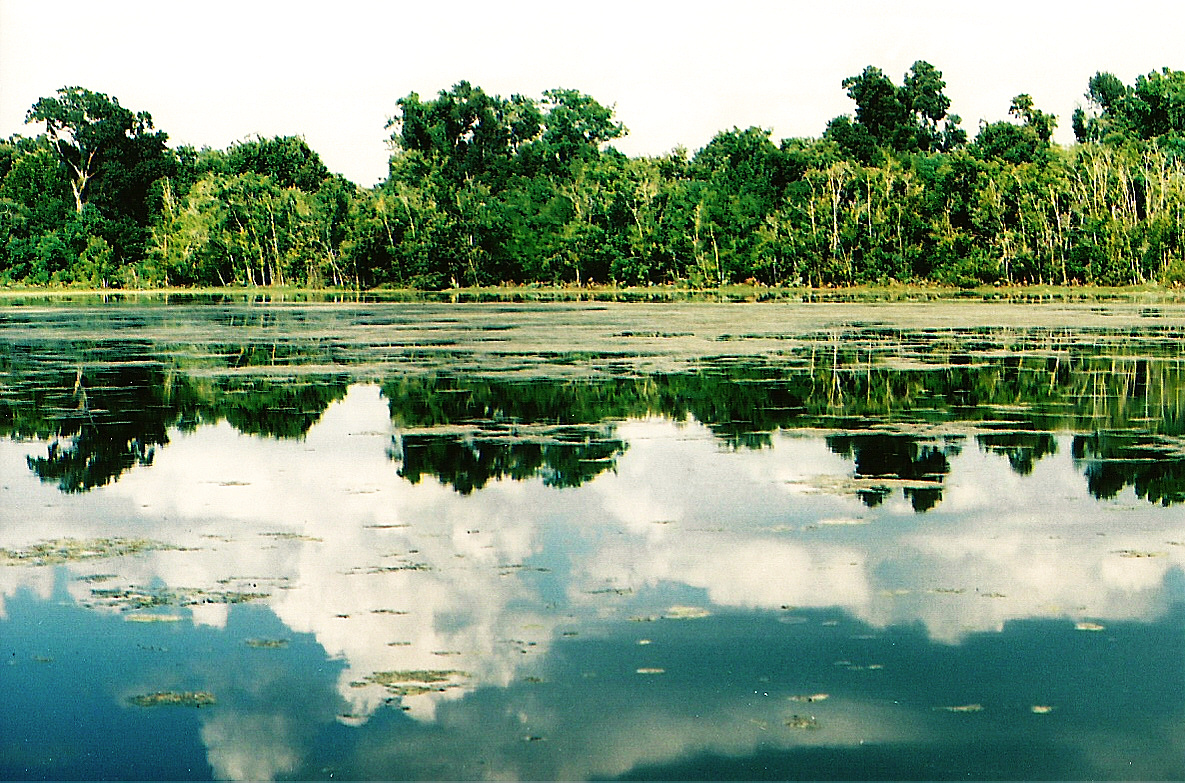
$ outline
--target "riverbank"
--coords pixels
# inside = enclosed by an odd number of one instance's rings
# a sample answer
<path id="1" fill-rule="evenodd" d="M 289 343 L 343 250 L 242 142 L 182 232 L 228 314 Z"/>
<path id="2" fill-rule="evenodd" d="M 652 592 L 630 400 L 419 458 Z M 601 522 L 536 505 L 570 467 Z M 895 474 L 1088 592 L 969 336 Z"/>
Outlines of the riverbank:
<path id="1" fill-rule="evenodd" d="M 395 301 L 462 302 L 603 301 L 634 302 L 896 302 L 960 301 L 1039 302 L 1123 302 L 1152 304 L 1185 302 L 1185 288 L 1150 285 L 1114 287 L 1084 286 L 986 286 L 963 288 L 929 285 L 902 285 L 810 288 L 733 285 L 708 290 L 674 286 L 621 287 L 522 286 L 466 287 L 433 291 L 385 288 L 364 290 L 342 288 L 256 287 L 163 288 L 143 289 L 102 289 L 63 287 L 0 287 L 0 304 L 19 304 L 29 301 L 53 301 L 76 303 L 135 301 L 187 302 L 197 300 L 261 301 L 302 303 Z"/>

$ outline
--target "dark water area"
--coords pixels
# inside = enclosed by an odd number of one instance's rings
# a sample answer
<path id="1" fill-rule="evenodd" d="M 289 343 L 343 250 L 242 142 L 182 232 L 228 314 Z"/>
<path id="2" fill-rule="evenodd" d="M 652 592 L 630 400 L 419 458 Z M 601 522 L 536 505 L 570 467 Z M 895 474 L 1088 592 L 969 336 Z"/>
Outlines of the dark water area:
<path id="1" fill-rule="evenodd" d="M 0 308 L 0 779 L 1184 779 L 1185 769 L 1185 306 L 983 303 L 254 302 L 197 298 L 168 303 L 34 303 Z"/>

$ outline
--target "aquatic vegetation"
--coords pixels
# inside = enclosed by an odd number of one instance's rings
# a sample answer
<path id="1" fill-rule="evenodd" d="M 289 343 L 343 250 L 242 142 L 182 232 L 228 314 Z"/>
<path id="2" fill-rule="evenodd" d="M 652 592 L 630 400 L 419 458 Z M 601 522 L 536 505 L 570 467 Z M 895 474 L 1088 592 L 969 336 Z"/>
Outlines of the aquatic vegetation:
<path id="1" fill-rule="evenodd" d="M 345 576 L 372 575 L 376 575 L 380 574 L 413 571 L 419 571 L 423 572 L 436 570 L 430 564 L 423 562 L 407 562 L 399 564 L 386 566 L 357 566 L 341 572 Z"/>
<path id="2" fill-rule="evenodd" d="M 260 536 L 281 540 L 287 540 L 319 543 L 324 542 L 322 538 L 301 534 L 289 532 L 261 532 Z"/>
<path id="3" fill-rule="evenodd" d="M 710 611 L 702 607 L 686 606 L 671 606 L 663 615 L 663 619 L 676 620 L 683 620 L 700 619 L 705 618 L 711 615 Z"/>
<path id="4" fill-rule="evenodd" d="M 760 729 L 782 746 L 859 734 L 875 743 L 910 732 L 923 755 L 949 740 L 1037 747 L 1011 740 L 1053 720 L 1097 733 L 1121 686 L 1102 676 L 1120 653 L 1144 683 L 1175 656 L 1177 635 L 1127 633 L 1180 623 L 1177 609 L 1161 617 L 1183 540 L 1172 514 L 1143 502 L 1129 474 L 1087 473 L 1090 465 L 1185 458 L 1180 450 L 1116 447 L 1119 431 L 1181 428 L 1181 373 L 1161 365 L 1148 342 L 1131 344 L 1150 358 L 1124 390 L 1118 346 L 1036 331 L 918 326 L 896 330 L 821 310 L 729 313 L 750 337 L 660 356 L 641 338 L 611 357 L 608 334 L 635 326 L 636 312 L 569 313 L 591 350 L 559 372 L 531 346 L 569 338 L 539 314 L 499 354 L 456 339 L 457 353 L 414 346 L 413 332 L 365 336 L 332 326 L 309 341 L 343 346 L 343 373 L 363 382 L 299 443 L 238 435 L 208 400 L 223 367 L 187 365 L 200 344 L 171 367 L 158 418 L 173 443 L 157 442 L 157 464 L 139 467 L 120 487 L 66 498 L 15 470 L 0 496 L 47 503 L 40 546 L 26 546 L 25 512 L 8 503 L 1 565 L 50 565 L 7 572 L 11 582 L 33 586 L 52 616 L 86 615 L 120 642 L 72 640 L 91 662 L 38 642 L 18 650 L 12 675 L 82 681 L 118 655 L 141 688 L 203 688 L 217 668 L 219 709 L 283 713 L 304 725 L 334 720 L 359 729 L 359 740 L 402 744 L 404 729 L 467 740 L 468 725 L 492 738 L 548 737 L 525 753 L 556 754 L 545 766 L 501 769 L 524 778 L 560 769 L 590 720 L 674 730 L 671 767 L 633 768 L 632 776 L 678 772 L 691 753 L 733 753 Z M 52 433 L 78 412 L 36 405 L 34 372 L 13 369 L 0 332 L 0 438 L 23 461 L 19 431 Z M 265 365 L 241 365 L 239 395 L 266 398 L 273 381 Z M 456 336 L 472 320 L 505 321 L 475 309 L 435 326 Z M 717 746 L 679 736 L 692 709 Z M 174 539 L 204 552 L 146 554 Z M 1099 565 L 1133 588 L 1093 583 Z M 615 440 L 627 445 L 603 468 L 599 448 Z M 1145 702 L 1180 701 L 1171 681 Z M 181 693 L 144 696 L 145 705 L 185 702 Z M 7 623 L 18 624 L 31 598 L 19 594 Z M 723 316 L 709 308 L 674 319 L 703 316 L 708 332 Z M 52 667 L 28 664 L 33 650 L 57 656 Z M 544 482 L 544 470 L 562 470 L 573 486 Z M 82 361 L 117 361 L 95 347 Z M 273 466 L 276 480 L 259 481 L 256 470 Z M 910 317 L 960 318 L 945 309 Z M 284 361 L 301 361 L 295 336 Z M 1073 438 L 1101 434 L 1072 452 Z M 402 436 L 399 462 L 387 448 Z M 430 481 L 411 485 L 412 467 Z M 990 716 L 991 737 L 975 736 Z M 630 769 L 595 769 L 629 778 Z M 897 315 L 863 311 L 888 323 Z"/>
<path id="5" fill-rule="evenodd" d="M 254 638 L 247 639 L 245 643 L 249 647 L 256 649 L 281 649 L 287 647 L 289 643 L 289 639 L 263 639 Z"/>
<path id="6" fill-rule="evenodd" d="M 352 688 L 362 688 L 373 685 L 383 687 L 393 696 L 414 696 L 432 692 L 443 692 L 451 688 L 460 687 L 462 681 L 469 678 L 469 673 L 458 670 L 397 670 L 393 671 L 374 672 L 360 681 L 350 682 Z"/>
<path id="7" fill-rule="evenodd" d="M 621 588 L 608 587 L 584 591 L 589 595 L 617 595 L 619 596 L 630 595 L 634 592 L 633 588 Z"/>
<path id="8" fill-rule="evenodd" d="M 186 691 L 182 692 L 170 691 L 163 691 L 133 696 L 128 699 L 129 703 L 141 707 L 180 706 L 200 708 L 210 706 L 216 703 L 216 697 L 211 693 L 204 691 Z"/>
<path id="9" fill-rule="evenodd" d="M 182 615 L 157 613 L 138 612 L 127 614 L 124 618 L 126 622 L 145 623 L 171 623 L 180 622 L 185 619 Z"/>
<path id="10" fill-rule="evenodd" d="M 270 597 L 270 593 L 208 590 L 201 588 L 150 588 L 133 586 L 120 588 L 93 588 L 91 592 L 92 600 L 90 605 L 127 610 L 146 609 L 158 607 L 186 607 L 205 604 L 233 604 L 244 603 Z"/>
<path id="11" fill-rule="evenodd" d="M 884 669 L 884 665 L 879 663 L 865 664 L 858 664 L 848 660 L 839 660 L 834 662 L 834 666 L 851 671 L 878 671 Z"/>
<path id="12" fill-rule="evenodd" d="M 41 541 L 22 548 L 14 549 L 0 548 L 0 565 L 17 565 L 42 566 L 134 555 L 152 551 L 177 550 L 182 548 L 153 540 L 140 538 L 98 538 L 92 539 L 60 538 Z M 102 576 L 85 577 L 92 581 L 102 581 Z"/>
<path id="13" fill-rule="evenodd" d="M 76 581 L 87 583 L 94 583 L 112 580 L 118 578 L 117 574 L 103 573 L 99 574 L 84 575 L 75 577 Z"/>
<path id="14" fill-rule="evenodd" d="M 816 730 L 820 728 L 820 724 L 816 718 L 812 716 L 807 716 L 793 715 L 785 720 L 785 725 L 791 729 L 802 730 Z"/>
<path id="15" fill-rule="evenodd" d="M 871 520 L 866 518 L 846 517 L 840 518 L 830 518 L 818 520 L 813 524 L 820 526 L 853 526 L 870 524 Z"/>

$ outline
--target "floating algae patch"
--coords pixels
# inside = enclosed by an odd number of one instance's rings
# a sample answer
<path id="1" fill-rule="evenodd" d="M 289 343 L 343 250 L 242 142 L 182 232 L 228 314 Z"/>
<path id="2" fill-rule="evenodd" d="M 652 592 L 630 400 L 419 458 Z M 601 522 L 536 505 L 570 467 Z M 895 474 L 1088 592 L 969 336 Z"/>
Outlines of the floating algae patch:
<path id="1" fill-rule="evenodd" d="M 198 708 L 212 705 L 216 703 L 216 699 L 213 694 L 205 691 L 162 691 L 152 693 L 133 696 L 128 699 L 129 703 L 141 707 L 177 706 L 192 707 Z"/>
<path id="2" fill-rule="evenodd" d="M 118 608 L 125 610 L 148 609 L 159 607 L 184 607 L 208 604 L 238 604 L 270 597 L 270 593 L 208 590 L 200 588 L 146 588 L 133 586 L 125 588 L 95 588 L 91 590 L 92 600 L 89 605 L 96 607 Z"/>
<path id="3" fill-rule="evenodd" d="M 785 725 L 791 729 L 802 730 L 816 730 L 820 728 L 820 724 L 814 716 L 806 716 L 792 715 L 785 721 Z"/>
<path id="4" fill-rule="evenodd" d="M 287 647 L 289 643 L 289 639 L 261 639 L 253 638 L 245 641 L 247 646 L 256 649 L 281 649 Z"/>
<path id="5" fill-rule="evenodd" d="M 62 538 L 42 541 L 17 549 L 0 548 L 0 565 L 11 565 L 46 566 L 97 559 L 112 558 L 139 554 L 151 551 L 185 551 L 178 547 L 150 539 L 134 538 L 103 538 L 89 539 Z"/>
<path id="6" fill-rule="evenodd" d="M 360 681 L 350 682 L 352 688 L 361 688 L 373 685 L 381 686 L 394 696 L 413 696 L 431 692 L 443 692 L 450 688 L 460 687 L 458 680 L 469 678 L 469 673 L 457 670 L 397 670 L 393 671 L 374 672 Z"/>
<path id="7" fill-rule="evenodd" d="M 687 606 L 671 606 L 663 616 L 663 619 L 679 620 L 702 619 L 711 615 L 710 611 L 701 607 Z"/>
<path id="8" fill-rule="evenodd" d="M 184 621 L 184 616 L 175 614 L 151 613 L 134 613 L 126 615 L 124 619 L 128 622 L 145 623 L 172 623 Z"/>
<path id="9" fill-rule="evenodd" d="M 825 693 L 817 693 L 813 694 L 794 695 L 788 698 L 792 701 L 806 703 L 813 703 L 823 701 L 829 699 L 829 694 Z"/>
<path id="10" fill-rule="evenodd" d="M 287 540 L 309 542 L 320 543 L 325 540 L 318 537 L 289 532 L 264 532 L 259 534 L 260 536 L 267 537 L 279 540 Z"/>

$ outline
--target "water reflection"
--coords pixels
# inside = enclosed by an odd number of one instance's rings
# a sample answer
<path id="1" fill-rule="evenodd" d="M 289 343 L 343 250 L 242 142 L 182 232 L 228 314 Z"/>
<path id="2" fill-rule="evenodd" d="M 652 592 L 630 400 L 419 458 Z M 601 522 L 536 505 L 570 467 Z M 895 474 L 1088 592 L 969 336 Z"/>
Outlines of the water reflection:
<path id="1" fill-rule="evenodd" d="M 240 646 L 233 652 L 157 653 L 162 662 L 185 661 L 183 680 L 150 666 L 111 697 L 181 685 L 217 691 L 221 704 L 197 715 L 213 772 L 219 776 L 259 778 L 306 773 L 321 764 L 362 777 L 671 775 L 716 769 L 725 757 L 749 757 L 779 771 L 825 768 L 805 748 L 848 748 L 850 765 L 891 754 L 898 763 L 935 752 L 956 773 L 967 724 L 1005 733 L 1034 719 L 1032 706 L 1054 706 L 1068 718 L 1079 711 L 1075 685 L 1143 716 L 1113 730 L 1168 730 L 1176 715 L 1159 713 L 1163 695 L 1123 693 L 1060 668 L 1045 636 L 1105 664 L 1116 644 L 1173 694 L 1181 690 L 1160 656 L 1178 652 L 1183 551 L 1177 523 L 1150 505 L 1100 505 L 1084 492 L 1067 443 L 1023 477 L 996 454 L 952 451 L 943 504 L 920 516 L 906 499 L 873 507 L 838 488 L 853 466 L 824 439 L 783 432 L 765 450 L 722 452 L 712 432 L 695 421 L 628 420 L 616 430 L 628 445 L 615 470 L 567 491 L 505 477 L 468 496 L 431 481 L 413 485 L 393 474 L 387 458 L 389 410 L 376 387 L 355 387 L 298 442 L 243 437 L 225 423 L 179 434 L 153 465 L 89 496 L 60 496 L 35 528 L 6 514 L 3 545 L 10 554 L 50 529 L 63 538 L 99 540 L 117 519 L 124 534 L 163 537 L 175 548 L 67 563 L 56 578 L 51 568 L 10 565 L 1 572 L 8 602 L 33 589 L 48 598 L 63 584 L 73 602 L 109 617 L 179 613 L 183 627 L 221 629 Z M 336 666 L 320 680 L 334 696 L 311 710 L 289 671 L 236 670 L 227 660 L 287 661 L 306 637 Z M 146 587 L 193 602 L 145 608 L 109 604 L 96 595 Z M 53 487 L 10 475 L 5 508 L 41 506 L 55 497 Z M 125 622 L 142 644 L 180 650 L 173 624 Z M 1030 645 L 1036 671 L 1014 681 L 985 674 Z M 330 765 L 315 737 L 330 720 L 352 730 Z M 1169 632 L 1167 649 L 1141 645 L 1135 620 Z M 1088 762 L 1077 752 L 1063 771 L 1116 771 L 1115 760 Z M 244 638 L 286 639 L 293 648 L 251 649 Z M 1066 499 L 1055 518 L 1035 511 L 1049 495 Z M 1143 757 L 1146 771 L 1173 769 L 1166 754 Z M 988 714 L 963 715 L 945 709 L 977 704 Z M 62 657 L 34 633 L 30 648 Z M 1082 725 L 1057 722 L 1059 742 Z M 256 595 L 243 606 L 214 596 Z M 6 456 L 36 444 L 8 443 Z"/>
<path id="2" fill-rule="evenodd" d="M 9 351 L 0 403 L 0 622 L 12 664 L 0 672 L 3 690 L 16 695 L 0 724 L 0 777 L 107 777 L 138 768 L 150 776 L 413 778 L 764 777 L 1181 777 L 1185 539 L 1179 524 L 1178 365 L 1150 360 L 1126 380 L 1094 358 L 1013 360 L 904 369 L 844 356 L 696 360 L 678 372 L 547 377 L 515 370 L 478 375 L 444 372 L 326 371 L 183 369 L 144 349 L 129 348 L 106 365 L 87 352 L 56 368 L 48 355 Z M 129 697 L 160 692 L 211 692 L 218 703 L 200 709 L 135 707 Z M 17 753 L 34 739 L 90 762 Z M 176 764 L 153 754 L 156 746 L 178 747 Z M 74 725 L 117 727 L 76 736 Z M 126 737 L 156 735 L 165 741 L 138 745 Z M 75 707 L 53 716 L 66 693 Z"/>
<path id="3" fill-rule="evenodd" d="M 890 495 L 892 488 L 883 482 L 890 481 L 900 485 L 904 496 L 910 500 L 915 511 L 921 512 L 930 510 L 942 499 L 941 484 L 950 470 L 949 457 L 961 452 L 961 436 L 947 436 L 939 442 L 928 443 L 909 435 L 864 434 L 852 435 L 844 434 L 827 437 L 827 445 L 836 453 L 855 460 L 855 479 L 867 482 L 867 486 L 858 490 L 859 497 L 870 507 L 876 507 Z"/>
<path id="4" fill-rule="evenodd" d="M 1075 436 L 1073 443 L 1073 456 L 1083 467 L 1091 493 L 1100 498 L 1114 498 L 1126 487 L 1133 487 L 1138 497 L 1166 506 L 1185 501 L 1185 441 L 1180 438 L 1157 437 L 1144 433 L 1099 431 L 1088 435 Z"/>
<path id="5" fill-rule="evenodd" d="M 857 463 L 856 478 L 897 481 L 919 512 L 931 509 L 940 501 L 944 461 L 963 435 L 973 434 L 981 448 L 1005 455 L 1021 474 L 1049 453 L 1055 431 L 1078 431 L 1075 449 L 1095 496 L 1106 499 L 1125 486 L 1138 486 L 1138 495 L 1156 503 L 1180 503 L 1185 456 L 1185 387 L 1179 358 L 1152 359 L 1110 355 L 1115 345 L 1075 346 L 1054 355 L 991 355 L 999 347 L 990 341 L 983 356 L 910 346 L 909 353 L 937 364 L 899 364 L 909 339 L 871 329 L 857 329 L 828 353 L 813 341 L 783 357 L 700 358 L 678 372 L 558 377 L 520 374 L 513 366 L 486 373 L 400 373 L 383 378 L 382 389 L 399 432 L 390 454 L 409 481 L 432 475 L 466 493 L 503 474 L 523 479 L 545 473 L 554 487 L 576 486 L 613 467 L 624 445 L 613 434 L 614 421 L 656 415 L 676 421 L 693 419 L 705 425 L 729 448 L 767 448 L 777 430 L 811 428 L 837 431 L 831 441 Z M 344 363 L 336 373 L 316 372 L 334 351 L 325 344 L 208 345 L 200 360 L 163 358 L 160 347 L 142 340 L 110 344 L 0 345 L 0 434 L 48 439 L 44 454 L 30 456 L 28 465 L 37 475 L 67 491 L 84 491 L 107 484 L 135 467 L 150 465 L 173 427 L 185 431 L 225 419 L 243 433 L 300 439 L 354 379 Z M 894 486 L 883 481 L 862 490 L 868 504 L 882 503 Z M 957 436 L 927 435 L 927 426 L 962 424 Z M 1148 344 L 1135 338 L 1124 350 L 1147 350 Z M 276 327 L 275 313 L 260 328 Z"/>

